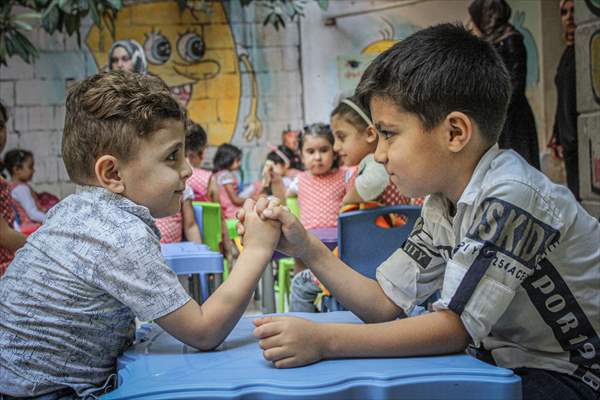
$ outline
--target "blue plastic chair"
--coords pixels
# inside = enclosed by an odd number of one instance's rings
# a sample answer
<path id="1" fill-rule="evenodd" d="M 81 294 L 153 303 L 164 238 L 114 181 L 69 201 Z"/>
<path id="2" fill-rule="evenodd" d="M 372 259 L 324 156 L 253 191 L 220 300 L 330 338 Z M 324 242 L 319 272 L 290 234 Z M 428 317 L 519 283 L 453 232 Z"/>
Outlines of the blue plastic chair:
<path id="1" fill-rule="evenodd" d="M 174 271 L 178 275 L 192 275 L 193 278 L 199 276 L 199 285 L 195 284 L 199 290 L 194 290 L 193 296 L 198 303 L 203 303 L 208 298 L 210 291 L 210 274 L 219 274 L 217 276 L 222 276 L 223 272 L 223 258 L 222 254 L 211 251 L 206 245 L 189 242 L 181 242 L 177 243 L 161 244 L 161 252 L 167 263 Z M 220 283 L 220 278 L 215 278 L 215 287 Z"/>
<path id="2" fill-rule="evenodd" d="M 344 213 L 339 216 L 338 223 L 338 244 L 339 258 L 358 272 L 369 278 L 375 279 L 376 268 L 395 251 L 403 245 L 413 228 L 415 223 L 421 212 L 421 206 L 401 205 L 390 206 Z M 392 213 L 406 217 L 406 223 L 400 226 L 388 228 L 383 228 L 375 224 L 377 218 Z"/>
<path id="3" fill-rule="evenodd" d="M 377 267 L 388 258 L 395 251 L 403 245 L 413 228 L 415 223 L 421 212 L 421 206 L 401 205 L 383 207 L 349 212 L 340 215 L 338 219 L 338 250 L 339 258 L 356 271 L 369 278 L 375 279 Z M 377 218 L 392 213 L 405 216 L 406 223 L 400 226 L 385 228 L 376 225 Z M 322 311 L 341 311 L 345 308 L 333 297 L 325 297 L 322 304 Z"/>

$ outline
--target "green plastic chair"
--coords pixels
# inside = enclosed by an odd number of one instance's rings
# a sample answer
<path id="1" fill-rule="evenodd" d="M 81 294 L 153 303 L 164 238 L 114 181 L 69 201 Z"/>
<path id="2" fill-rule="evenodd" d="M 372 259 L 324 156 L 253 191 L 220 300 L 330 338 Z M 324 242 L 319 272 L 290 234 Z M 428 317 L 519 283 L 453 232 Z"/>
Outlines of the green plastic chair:
<path id="1" fill-rule="evenodd" d="M 203 234 L 203 242 L 213 251 L 220 252 L 220 244 L 222 241 L 222 233 L 221 228 L 222 224 L 221 211 L 221 207 L 219 203 L 194 201 L 192 205 L 198 205 L 202 207 L 202 221 L 196 221 L 199 226 L 201 231 Z"/>
<path id="2" fill-rule="evenodd" d="M 203 241 L 212 251 L 221 252 L 220 245 L 222 241 L 222 228 L 221 207 L 219 203 L 195 201 L 191 204 L 194 206 L 200 206 L 202 209 L 202 221 L 196 220 L 202 234 Z M 227 279 L 229 272 L 227 261 L 224 259 L 224 265 L 223 280 Z"/>
<path id="3" fill-rule="evenodd" d="M 277 307 L 277 312 L 281 313 L 285 312 L 286 300 L 288 303 L 291 290 L 291 281 L 292 273 L 295 263 L 294 258 L 283 258 L 279 260 L 278 267 L 278 291 L 279 295 Z M 297 197 L 291 197 L 286 199 L 286 205 L 292 214 L 299 218 L 299 206 Z"/>

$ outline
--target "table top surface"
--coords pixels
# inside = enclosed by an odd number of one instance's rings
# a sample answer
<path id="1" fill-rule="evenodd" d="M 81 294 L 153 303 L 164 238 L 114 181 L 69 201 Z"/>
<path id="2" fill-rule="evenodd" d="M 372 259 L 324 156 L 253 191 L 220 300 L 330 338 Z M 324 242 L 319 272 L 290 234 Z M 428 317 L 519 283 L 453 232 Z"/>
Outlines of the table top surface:
<path id="1" fill-rule="evenodd" d="M 520 398 L 520 380 L 511 370 L 494 367 L 464 354 L 430 357 L 363 359 L 327 360 L 301 368 L 277 369 L 264 360 L 256 339 L 252 335 L 254 317 L 244 317 L 217 351 L 201 352 L 185 345 L 163 331 L 154 323 L 140 329 L 140 340 L 119 359 L 119 388 L 103 397 L 103 399 L 150 399 L 235 398 L 246 397 L 271 399 L 283 396 L 287 398 L 375 398 L 406 396 L 413 398 L 437 398 L 435 393 L 446 399 L 485 398 L 508 399 Z M 321 322 L 362 323 L 349 311 L 319 314 L 292 314 Z"/>

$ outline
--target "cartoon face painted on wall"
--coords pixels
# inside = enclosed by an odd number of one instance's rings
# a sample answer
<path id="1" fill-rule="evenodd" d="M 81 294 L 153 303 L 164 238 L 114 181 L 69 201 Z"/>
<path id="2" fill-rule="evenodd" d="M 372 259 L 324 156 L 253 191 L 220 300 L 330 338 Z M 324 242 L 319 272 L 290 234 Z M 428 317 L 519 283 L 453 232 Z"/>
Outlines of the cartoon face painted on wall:
<path id="1" fill-rule="evenodd" d="M 107 54 L 114 40 L 133 39 L 143 45 L 148 64 L 149 73 L 160 76 L 169 86 L 174 94 L 187 108 L 192 119 L 206 128 L 209 134 L 209 144 L 215 145 L 231 141 L 237 122 L 240 109 L 241 85 L 240 61 L 252 72 L 247 56 L 238 56 L 233 35 L 222 2 L 212 2 L 210 12 L 185 10 L 181 14 L 175 1 L 159 1 L 150 3 L 127 6 L 120 11 L 115 22 L 115 37 L 113 38 L 107 29 L 100 31 L 94 25 L 89 31 L 86 42 L 94 57 L 99 70 L 105 70 L 108 61 Z M 261 132 L 260 122 L 256 116 L 256 107 L 251 104 L 250 111 L 253 115 L 246 118 L 244 124 L 246 128 L 244 135 L 249 141 L 260 136 Z M 252 99 L 256 100 L 255 84 L 253 88 Z"/>

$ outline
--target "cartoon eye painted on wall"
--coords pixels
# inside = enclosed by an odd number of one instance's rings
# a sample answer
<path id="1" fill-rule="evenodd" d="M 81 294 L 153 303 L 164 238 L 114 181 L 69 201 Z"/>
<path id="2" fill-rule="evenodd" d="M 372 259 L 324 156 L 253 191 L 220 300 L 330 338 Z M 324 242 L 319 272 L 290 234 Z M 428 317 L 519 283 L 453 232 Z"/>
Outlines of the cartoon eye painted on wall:
<path id="1" fill-rule="evenodd" d="M 167 38 L 160 33 L 153 32 L 148 35 L 146 40 L 144 44 L 144 48 L 148 62 L 157 65 L 161 65 L 168 61 L 171 55 L 171 45 Z"/>
<path id="2" fill-rule="evenodd" d="M 204 55 L 205 51 L 205 45 L 203 40 L 201 36 L 194 32 L 188 32 L 180 37 L 177 44 L 178 51 L 183 59 L 189 62 L 196 62 L 200 60 Z"/>

